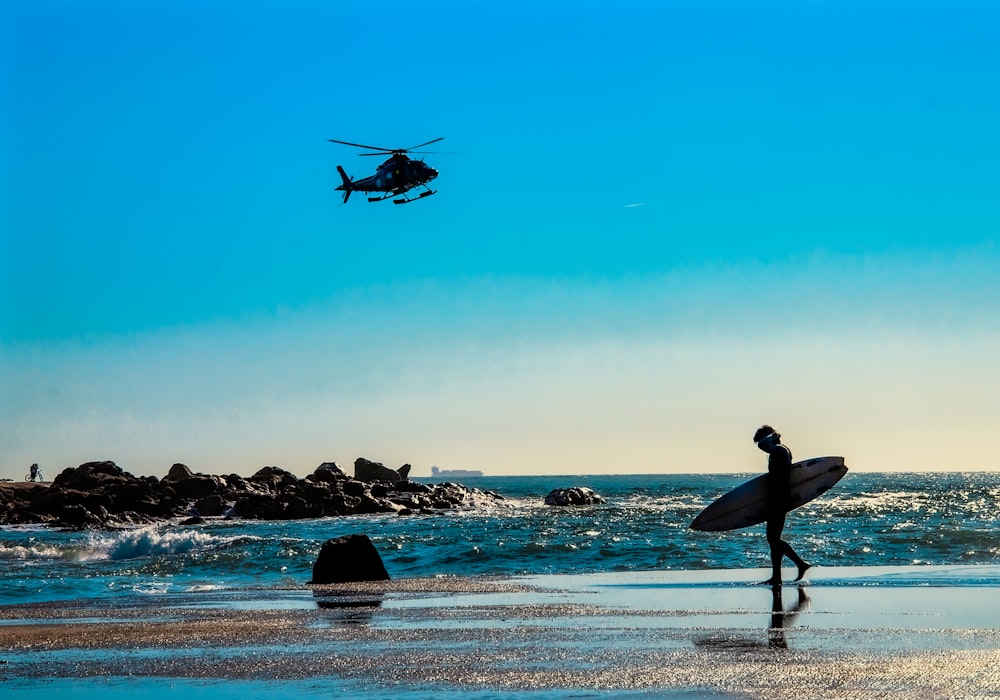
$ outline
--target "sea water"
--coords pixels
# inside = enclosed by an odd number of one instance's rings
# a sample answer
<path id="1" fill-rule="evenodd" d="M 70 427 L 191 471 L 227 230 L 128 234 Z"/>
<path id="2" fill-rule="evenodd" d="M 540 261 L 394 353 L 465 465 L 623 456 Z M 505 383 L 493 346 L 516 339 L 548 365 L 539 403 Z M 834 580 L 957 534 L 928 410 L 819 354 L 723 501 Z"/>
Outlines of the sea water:
<path id="1" fill-rule="evenodd" d="M 392 578 L 455 576 L 500 576 L 751 568 L 769 565 L 763 525 L 724 533 L 700 533 L 687 528 L 694 516 L 711 501 L 753 475 L 610 475 L 465 478 L 462 483 L 501 494 L 506 501 L 486 510 L 408 516 L 378 515 L 287 521 L 219 520 L 196 526 L 164 524 L 128 530 L 71 532 L 35 527 L 0 527 L 0 598 L 6 604 L 183 592 L 297 587 L 307 582 L 322 542 L 332 537 L 360 532 L 371 537 Z M 784 536 L 806 560 L 818 566 L 1000 565 L 1000 473 L 850 473 L 828 493 L 789 515 Z M 545 506 L 542 499 L 553 487 L 588 486 L 605 498 L 605 505 L 564 508 Z"/>

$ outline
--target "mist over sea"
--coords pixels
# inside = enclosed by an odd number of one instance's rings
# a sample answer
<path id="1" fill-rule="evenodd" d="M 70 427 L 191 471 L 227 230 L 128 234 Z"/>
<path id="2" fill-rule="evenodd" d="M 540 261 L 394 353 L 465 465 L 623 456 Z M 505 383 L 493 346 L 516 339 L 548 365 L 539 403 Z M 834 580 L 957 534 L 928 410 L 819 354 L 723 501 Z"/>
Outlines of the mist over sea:
<path id="1" fill-rule="evenodd" d="M 462 483 L 503 494 L 506 503 L 490 510 L 409 516 L 381 515 L 294 521 L 217 520 L 196 527 L 167 524 L 122 531 L 63 532 L 36 527 L 0 527 L 0 593 L 7 604 L 198 591 L 297 587 L 309 580 L 316 555 L 326 538 L 360 532 L 371 536 L 392 578 L 452 576 L 496 576 L 672 570 L 759 568 L 768 564 L 763 525 L 731 532 L 703 533 L 688 530 L 688 524 L 705 505 L 753 475 L 625 475 L 469 477 Z M 784 537 L 814 566 L 1000 565 L 1000 473 L 859 473 L 851 472 L 828 493 L 789 515 Z M 542 499 L 552 488 L 587 485 L 608 500 L 603 506 L 562 508 L 545 506 Z"/>

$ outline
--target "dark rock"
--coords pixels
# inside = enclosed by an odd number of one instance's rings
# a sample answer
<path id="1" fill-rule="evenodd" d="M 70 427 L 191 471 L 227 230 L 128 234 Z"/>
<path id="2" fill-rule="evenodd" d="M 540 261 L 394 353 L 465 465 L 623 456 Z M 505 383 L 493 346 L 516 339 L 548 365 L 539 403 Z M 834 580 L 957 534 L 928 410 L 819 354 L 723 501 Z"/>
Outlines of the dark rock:
<path id="1" fill-rule="evenodd" d="M 234 515 L 245 518 L 262 518 L 262 513 L 266 512 L 274 501 L 273 497 L 268 495 L 252 493 L 236 500 L 233 506 L 233 511 Z"/>
<path id="2" fill-rule="evenodd" d="M 210 517 L 215 517 L 223 515 L 228 508 L 226 501 L 220 494 L 213 494 L 200 499 L 193 505 L 199 516 Z"/>
<path id="3" fill-rule="evenodd" d="M 267 466 L 262 468 L 252 476 L 250 477 L 249 481 L 256 485 L 264 485 L 268 486 L 273 490 L 277 490 L 287 486 L 293 486 L 298 483 L 299 479 L 295 475 L 288 471 L 275 466 Z"/>
<path id="4" fill-rule="evenodd" d="M 398 470 L 394 470 L 387 467 L 380 463 L 373 462 L 364 458 L 358 458 L 355 462 L 355 470 L 354 479 L 366 482 L 383 482 L 394 483 L 406 479 L 410 470 L 410 465 L 404 465 Z"/>
<path id="5" fill-rule="evenodd" d="M 433 492 L 433 488 L 427 485 L 417 482 L 407 480 L 396 482 L 392 487 L 395 492 L 428 494 Z"/>
<path id="6" fill-rule="evenodd" d="M 426 498 L 418 494 L 405 493 L 407 494 L 396 494 L 391 497 L 390 501 L 404 511 L 414 511 L 430 506 L 430 501 Z M 403 514 L 401 510 L 399 514 Z"/>
<path id="7" fill-rule="evenodd" d="M 49 490 L 50 486 L 34 483 L 26 483 L 23 487 L 12 489 L 1 489 L 0 493 L 8 498 L 10 505 L 15 505 L 15 502 L 29 502 L 35 494 Z"/>
<path id="8" fill-rule="evenodd" d="M 52 485 L 77 490 L 85 491 L 135 480 L 134 476 L 128 474 L 113 462 L 109 461 L 85 463 L 76 468 L 66 468 L 53 480 Z"/>
<path id="9" fill-rule="evenodd" d="M 77 503 L 86 493 L 74 489 L 58 488 L 54 486 L 47 489 L 34 489 L 28 506 L 33 512 L 44 513 L 62 507 L 68 503 Z"/>
<path id="10" fill-rule="evenodd" d="M 187 526 L 202 525 L 206 523 L 205 518 L 198 516 L 194 516 L 183 520 L 178 524 L 182 526 Z"/>
<path id="11" fill-rule="evenodd" d="M 321 584 L 369 581 L 385 581 L 390 579 L 378 552 L 367 535 L 355 534 L 327 540 L 323 545 L 313 568 L 313 577 L 309 584 Z"/>
<path id="12" fill-rule="evenodd" d="M 197 474 L 184 479 L 176 480 L 171 481 L 171 486 L 179 498 L 195 500 L 205 498 L 211 495 L 219 493 L 223 490 L 223 481 L 218 477 L 201 474 Z"/>
<path id="13" fill-rule="evenodd" d="M 574 487 L 570 488 L 565 488 L 555 489 L 545 496 L 544 501 L 546 505 L 557 506 L 590 505 L 605 503 L 605 500 L 591 489 L 587 487 Z"/>
<path id="14" fill-rule="evenodd" d="M 107 510 L 112 503 L 111 498 L 101 493 L 82 491 L 74 489 L 57 487 L 53 486 L 46 490 L 36 491 L 31 500 L 29 506 L 31 510 L 40 514 L 49 514 L 58 515 L 68 507 L 78 505 L 91 512 L 95 512 L 102 508 Z"/>
<path id="15" fill-rule="evenodd" d="M 299 495 L 308 503 L 312 505 L 321 505 L 325 503 L 333 492 L 325 482 L 311 482 L 298 490 Z"/>
<path id="16" fill-rule="evenodd" d="M 104 489 L 112 504 L 107 507 L 114 514 L 122 514 L 128 512 L 133 512 L 149 518 L 163 518 L 173 516 L 175 501 L 166 496 L 145 479 L 135 479 L 113 489 Z M 171 489 L 167 494 L 173 494 Z"/>
<path id="17" fill-rule="evenodd" d="M 138 514 L 147 518 L 158 519 L 169 517 L 174 514 L 172 508 L 169 503 L 163 501 L 153 496 L 147 497 L 131 501 L 128 508 L 119 508 L 116 501 L 115 512 L 119 513 L 132 512 Z"/>
<path id="18" fill-rule="evenodd" d="M 349 478 L 347 474 L 334 462 L 327 462 L 320 465 L 310 476 L 311 480 L 319 482 L 332 482 L 345 480 Z"/>
<path id="19" fill-rule="evenodd" d="M 101 520 L 81 504 L 73 504 L 63 506 L 54 512 L 59 525 L 77 528 L 81 528 L 101 525 Z"/>
<path id="20" fill-rule="evenodd" d="M 194 475 L 190 468 L 183 464 L 179 463 L 174 463 L 168 473 L 163 480 L 176 481 L 190 478 Z"/>
<path id="21" fill-rule="evenodd" d="M 343 492 L 347 495 L 357 497 L 362 496 L 368 493 L 368 487 L 365 483 L 354 480 L 345 482 L 343 486 Z"/>
<path id="22" fill-rule="evenodd" d="M 123 504 L 122 510 L 130 508 L 127 504 L 154 497 L 154 488 L 145 480 L 137 480 L 125 483 L 114 489 L 114 500 L 116 504 Z"/>
<path id="23" fill-rule="evenodd" d="M 258 513 L 258 518 L 262 520 L 274 521 L 279 520 L 284 520 L 288 519 L 289 509 L 286 501 L 270 500 L 264 506 Z"/>
<path id="24" fill-rule="evenodd" d="M 320 517 L 322 513 L 321 507 L 314 504 L 311 504 L 301 497 L 297 496 L 292 496 L 284 504 L 284 513 L 281 519 L 300 519 Z"/>
<path id="25" fill-rule="evenodd" d="M 354 507 L 354 512 L 360 514 L 393 513 L 398 509 L 390 502 L 383 499 L 379 499 L 367 494 L 358 498 L 358 502 Z"/>
<path id="26" fill-rule="evenodd" d="M 324 502 L 324 514 L 328 516 L 337 515 L 347 515 L 349 511 L 347 500 L 342 493 L 332 493 Z"/>

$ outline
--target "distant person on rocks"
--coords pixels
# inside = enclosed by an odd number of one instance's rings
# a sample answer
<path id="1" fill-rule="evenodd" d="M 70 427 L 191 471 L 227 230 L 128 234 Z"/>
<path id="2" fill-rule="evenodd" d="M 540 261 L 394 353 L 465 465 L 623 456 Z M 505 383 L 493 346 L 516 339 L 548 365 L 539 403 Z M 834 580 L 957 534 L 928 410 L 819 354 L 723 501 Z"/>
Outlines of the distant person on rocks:
<path id="1" fill-rule="evenodd" d="M 789 493 L 789 483 L 792 461 L 792 455 L 788 447 L 781 443 L 781 436 L 771 425 L 763 425 L 755 433 L 753 439 L 759 449 L 768 453 L 768 498 L 766 528 L 766 535 L 769 546 L 772 566 L 772 577 L 764 584 L 774 586 L 781 586 L 781 565 L 783 556 L 787 556 L 794 562 L 798 569 L 797 581 L 802 579 L 810 565 L 800 558 L 788 543 L 781 539 L 786 517 Z"/>
<path id="2" fill-rule="evenodd" d="M 37 463 L 33 463 L 30 468 L 30 473 L 29 471 L 30 479 L 32 482 L 40 480 L 39 471 L 39 467 Z"/>

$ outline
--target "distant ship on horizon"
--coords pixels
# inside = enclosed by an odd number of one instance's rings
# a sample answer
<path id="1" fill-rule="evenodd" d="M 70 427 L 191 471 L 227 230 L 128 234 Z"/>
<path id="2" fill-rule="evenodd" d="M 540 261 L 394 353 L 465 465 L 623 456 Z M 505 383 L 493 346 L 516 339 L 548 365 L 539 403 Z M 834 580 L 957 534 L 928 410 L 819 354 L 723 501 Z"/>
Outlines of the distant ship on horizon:
<path id="1" fill-rule="evenodd" d="M 433 477 L 450 477 L 457 478 L 480 477 L 485 474 L 479 470 L 455 469 L 440 469 L 436 466 L 432 466 L 431 471 Z"/>

